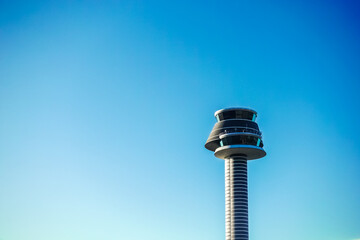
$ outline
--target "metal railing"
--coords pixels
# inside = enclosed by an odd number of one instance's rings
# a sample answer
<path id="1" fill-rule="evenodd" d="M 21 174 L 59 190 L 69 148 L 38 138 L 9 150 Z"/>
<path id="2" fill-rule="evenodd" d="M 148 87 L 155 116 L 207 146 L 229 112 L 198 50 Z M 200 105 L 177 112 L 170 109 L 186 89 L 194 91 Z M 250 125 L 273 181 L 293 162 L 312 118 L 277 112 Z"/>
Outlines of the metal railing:
<path id="1" fill-rule="evenodd" d="M 233 128 L 225 129 L 219 133 L 219 135 L 228 133 L 241 132 L 248 133 L 252 133 L 256 134 L 260 136 L 262 135 L 261 131 L 258 130 L 253 128 L 243 127 L 237 127 Z"/>

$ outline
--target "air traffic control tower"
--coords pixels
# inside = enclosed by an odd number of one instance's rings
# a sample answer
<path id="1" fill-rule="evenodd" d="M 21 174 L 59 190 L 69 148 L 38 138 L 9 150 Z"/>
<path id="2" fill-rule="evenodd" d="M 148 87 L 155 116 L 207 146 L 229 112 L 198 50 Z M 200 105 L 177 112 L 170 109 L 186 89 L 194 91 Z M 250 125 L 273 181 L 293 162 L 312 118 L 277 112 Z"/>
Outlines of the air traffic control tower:
<path id="1" fill-rule="evenodd" d="M 208 150 L 213 151 L 215 156 L 225 160 L 225 192 L 226 236 L 226 240 L 249 240 L 248 227 L 248 210 L 247 161 L 257 159 L 264 157 L 266 153 L 263 149 L 262 135 L 256 122 L 257 112 L 253 110 L 245 108 L 228 108 L 215 111 L 215 117 L 218 121 L 213 128 L 206 142 L 205 146 Z"/>

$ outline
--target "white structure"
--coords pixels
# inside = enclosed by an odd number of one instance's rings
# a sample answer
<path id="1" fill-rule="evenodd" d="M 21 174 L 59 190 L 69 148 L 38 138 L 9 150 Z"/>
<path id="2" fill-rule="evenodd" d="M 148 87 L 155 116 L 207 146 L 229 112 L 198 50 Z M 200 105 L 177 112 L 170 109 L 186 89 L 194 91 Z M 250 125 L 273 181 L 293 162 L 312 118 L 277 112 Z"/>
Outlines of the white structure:
<path id="1" fill-rule="evenodd" d="M 248 227 L 248 203 L 247 180 L 247 161 L 264 157 L 266 153 L 263 149 L 262 135 L 256 122 L 257 113 L 253 110 L 245 108 L 229 108 L 217 111 L 215 114 L 217 121 L 205 145 L 207 149 L 213 151 L 216 157 L 220 158 L 225 160 L 225 192 L 226 204 L 225 208 L 226 218 L 226 240 L 249 240 Z"/>

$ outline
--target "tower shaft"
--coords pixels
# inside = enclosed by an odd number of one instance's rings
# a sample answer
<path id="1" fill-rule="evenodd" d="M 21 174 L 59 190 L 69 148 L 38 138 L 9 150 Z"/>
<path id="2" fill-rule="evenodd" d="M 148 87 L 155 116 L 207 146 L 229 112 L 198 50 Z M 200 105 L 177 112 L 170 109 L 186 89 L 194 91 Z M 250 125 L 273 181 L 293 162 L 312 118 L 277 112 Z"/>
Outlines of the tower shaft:
<path id="1" fill-rule="evenodd" d="M 226 214 L 226 240 L 249 240 L 248 227 L 248 202 L 247 179 L 247 159 L 239 157 L 231 157 L 225 159 L 225 196 L 226 204 L 225 208 Z"/>

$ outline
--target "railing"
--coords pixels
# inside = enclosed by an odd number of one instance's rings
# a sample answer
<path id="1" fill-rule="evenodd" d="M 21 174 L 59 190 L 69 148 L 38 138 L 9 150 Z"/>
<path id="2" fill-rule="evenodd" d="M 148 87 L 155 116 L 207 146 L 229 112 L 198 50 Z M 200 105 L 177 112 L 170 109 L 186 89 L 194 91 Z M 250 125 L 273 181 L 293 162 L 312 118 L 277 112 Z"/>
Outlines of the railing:
<path id="1" fill-rule="evenodd" d="M 252 133 L 256 134 L 260 136 L 262 135 L 261 131 L 258 130 L 253 128 L 243 127 L 235 127 L 237 128 L 233 128 L 225 129 L 219 133 L 219 135 L 228 133 L 241 132 L 248 133 Z"/>

